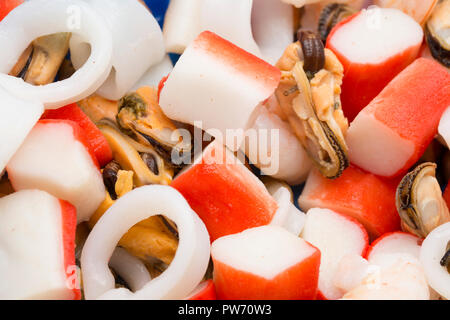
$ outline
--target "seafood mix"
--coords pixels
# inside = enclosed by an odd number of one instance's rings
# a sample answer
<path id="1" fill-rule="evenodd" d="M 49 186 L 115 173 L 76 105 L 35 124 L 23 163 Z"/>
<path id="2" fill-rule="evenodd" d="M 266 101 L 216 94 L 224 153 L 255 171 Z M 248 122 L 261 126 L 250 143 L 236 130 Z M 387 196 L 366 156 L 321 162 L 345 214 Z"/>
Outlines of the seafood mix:
<path id="1" fill-rule="evenodd" d="M 349 300 L 377 299 L 450 300 L 450 0 L 169 0 L 0 0 L 0 206 L 0 299 L 75 299 L 298 300 L 302 299 Z"/>

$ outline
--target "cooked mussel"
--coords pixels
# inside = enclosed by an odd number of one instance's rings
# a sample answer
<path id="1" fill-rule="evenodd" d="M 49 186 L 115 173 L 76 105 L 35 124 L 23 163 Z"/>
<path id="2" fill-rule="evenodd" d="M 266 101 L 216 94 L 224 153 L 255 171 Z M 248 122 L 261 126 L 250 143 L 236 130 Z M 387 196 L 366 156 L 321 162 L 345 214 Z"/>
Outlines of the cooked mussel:
<path id="1" fill-rule="evenodd" d="M 450 215 L 446 204 L 442 196 L 442 192 L 436 177 L 436 164 L 427 162 L 419 165 L 402 179 L 397 189 L 396 196 L 396 206 L 402 221 L 402 225 L 403 229 L 420 237 L 424 238 L 434 229 L 442 224 L 450 221 Z"/>
<path id="2" fill-rule="evenodd" d="M 172 180 L 174 174 L 173 170 L 151 145 L 145 145 L 141 144 L 122 133 L 119 129 L 113 122 L 107 120 L 103 120 L 98 123 L 99 128 L 107 140 L 112 149 L 114 158 L 123 170 L 129 170 L 134 172 L 134 185 L 141 186 L 151 184 L 156 184 L 169 185 Z M 154 161 L 150 168 L 144 158 L 150 158 L 150 154 Z"/>
<path id="3" fill-rule="evenodd" d="M 16 76 L 24 79 L 25 82 L 35 85 L 45 85 L 53 82 L 64 59 L 68 52 L 71 33 L 58 33 L 38 38 L 25 50 L 12 70 L 11 69 L 10 75 Z"/>
<path id="4" fill-rule="evenodd" d="M 162 111 L 158 103 L 157 92 L 156 88 L 144 87 L 136 91 L 125 95 L 118 103 L 118 107 L 117 122 L 122 131 L 133 137 L 142 144 L 146 145 L 150 145 L 163 157 L 169 162 L 171 162 L 171 154 L 175 151 L 179 155 L 187 155 L 190 160 L 191 141 L 184 141 L 183 137 L 175 125 Z"/>
<path id="5" fill-rule="evenodd" d="M 108 100 L 96 94 L 94 94 L 76 103 L 83 111 L 94 123 L 98 123 L 103 120 L 107 120 L 115 124 L 118 109 L 118 105 L 117 101 Z"/>
<path id="6" fill-rule="evenodd" d="M 339 177 L 348 165 L 348 150 L 344 137 L 348 126 L 348 122 L 343 113 L 340 100 L 341 86 L 343 75 L 343 67 L 333 53 L 327 49 L 323 49 L 324 61 L 323 68 L 314 74 L 310 81 L 304 69 L 304 61 L 301 59 L 305 56 L 299 41 L 289 46 L 277 64 L 282 73 L 280 84 L 276 91 L 276 96 L 282 109 L 295 133 L 305 148 L 308 154 L 320 171 L 326 177 L 332 179 Z"/>
<path id="7" fill-rule="evenodd" d="M 426 39 L 432 56 L 441 63 L 448 68 L 450 68 L 450 0 L 443 0 L 436 6 L 425 27 Z"/>
<path id="8" fill-rule="evenodd" d="M 322 11 L 320 15 L 318 26 L 318 31 L 320 35 L 323 42 L 325 43 L 327 38 L 333 27 L 341 21 L 355 13 L 353 9 L 346 5 L 341 3 L 331 3 L 325 7 Z"/>

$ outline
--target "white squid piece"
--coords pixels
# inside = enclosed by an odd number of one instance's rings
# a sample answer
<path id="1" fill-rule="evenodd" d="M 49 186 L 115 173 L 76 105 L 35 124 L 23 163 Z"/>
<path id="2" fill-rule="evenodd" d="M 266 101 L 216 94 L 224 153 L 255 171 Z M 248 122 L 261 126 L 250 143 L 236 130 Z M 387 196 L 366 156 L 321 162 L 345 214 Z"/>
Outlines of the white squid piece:
<path id="1" fill-rule="evenodd" d="M 130 91 L 136 91 L 140 88 L 147 86 L 148 87 L 158 87 L 159 84 L 162 78 L 168 75 L 173 69 L 173 65 L 170 58 L 167 54 L 162 61 L 148 69 L 137 83 L 133 87 Z"/>
<path id="2" fill-rule="evenodd" d="M 306 216 L 303 212 L 296 208 L 292 201 L 292 192 L 289 187 L 284 185 L 281 183 L 272 183 L 272 186 L 268 190 L 276 201 L 278 205 L 278 209 L 273 218 L 270 224 L 283 227 L 285 229 L 296 236 L 299 236 L 302 231 L 306 221 Z"/>
<path id="3" fill-rule="evenodd" d="M 424 269 L 426 277 L 431 288 L 432 288 L 443 297 L 448 300 L 450 299 L 450 274 L 446 268 L 440 264 L 440 262 L 447 250 L 448 243 L 450 242 L 450 223 L 446 223 L 438 227 L 431 232 L 422 243 L 420 254 L 420 261 Z"/>
<path id="4" fill-rule="evenodd" d="M 312 163 L 305 150 L 288 124 L 280 119 L 276 114 L 271 112 L 265 106 L 259 106 L 255 112 L 256 117 L 249 129 L 247 129 L 245 144 L 241 147 L 248 157 L 251 162 L 261 169 L 264 174 L 271 176 L 277 179 L 285 181 L 291 185 L 296 185 L 305 181 L 312 166 Z"/>
<path id="5" fill-rule="evenodd" d="M 182 54 L 187 46 L 198 36 L 200 28 L 200 23 L 201 7 L 204 0 L 170 0 L 166 13 L 164 22 L 163 31 L 164 41 L 168 52 Z"/>
<path id="6" fill-rule="evenodd" d="M 83 274 L 84 291 L 86 299 L 143 299 L 147 300 L 160 299 L 182 299 L 192 292 L 201 281 L 207 269 L 210 256 L 210 242 L 208 233 L 203 223 L 181 195 L 174 189 L 168 186 L 153 185 L 137 188 L 118 199 L 115 203 L 99 220 L 88 237 L 84 246 L 81 258 L 81 266 Z M 179 244 L 174 259 L 166 271 L 146 284 L 139 290 L 133 293 L 126 289 L 115 289 L 115 283 L 114 278 L 108 267 L 108 263 L 119 240 L 132 226 L 141 221 L 157 214 L 163 214 L 177 225 L 179 234 Z"/>
<path id="7" fill-rule="evenodd" d="M 419 263 L 415 261 L 396 256 L 397 260 L 389 266 L 385 268 L 381 268 L 376 272 L 372 272 L 363 280 L 361 284 L 343 296 L 343 300 L 430 300 L 430 294 L 427 282 L 423 271 Z"/>
<path id="8" fill-rule="evenodd" d="M 292 7 L 279 1 L 269 0 L 229 0 L 225 1 L 219 0 L 173 0 L 170 4 L 166 17 L 164 28 L 164 35 L 168 51 L 181 54 L 190 43 L 203 31 L 211 31 L 249 52 L 273 64 L 280 58 L 286 48 L 294 39 L 294 15 Z"/>
<path id="9" fill-rule="evenodd" d="M 165 50 L 163 38 L 161 30 L 156 20 L 147 8 L 136 0 L 85 0 L 104 20 L 112 36 L 113 47 L 112 62 L 112 69 L 107 79 L 98 90 L 98 94 L 110 100 L 118 100 L 133 87 L 133 86 L 151 66 L 158 64 L 165 57 Z M 74 35 L 70 42 L 71 58 L 76 69 L 82 67 L 89 54 L 89 47 L 86 45 L 84 37 Z"/>
<path id="10" fill-rule="evenodd" d="M 291 6 L 284 4 L 280 1 L 266 0 L 254 0 L 251 19 L 252 27 L 252 33 L 255 41 L 260 49 L 263 59 L 272 64 L 275 64 L 283 54 L 286 47 L 294 41 L 294 11 Z"/>
<path id="11" fill-rule="evenodd" d="M 151 281 L 151 277 L 144 263 L 138 258 L 129 253 L 128 251 L 121 247 L 117 247 L 114 251 L 109 262 L 109 266 L 121 277 L 122 277 L 129 286 L 133 292 L 134 292 L 140 289 L 150 281 Z"/>
<path id="12" fill-rule="evenodd" d="M 48 109 L 57 108 L 80 100 L 95 92 L 104 82 L 110 73 L 113 48 L 111 33 L 106 26 L 106 22 L 92 7 L 80 0 L 55 1 L 47 0 L 27 1 L 12 11 L 0 24 L 0 75 L 0 85 L 15 95 L 34 102 L 41 102 Z M 69 78 L 65 80 L 41 86 L 36 86 L 26 83 L 22 79 L 7 75 L 30 43 L 39 37 L 60 32 L 71 32 L 74 37 L 81 37 L 85 42 L 90 44 L 90 55 L 82 67 Z"/>

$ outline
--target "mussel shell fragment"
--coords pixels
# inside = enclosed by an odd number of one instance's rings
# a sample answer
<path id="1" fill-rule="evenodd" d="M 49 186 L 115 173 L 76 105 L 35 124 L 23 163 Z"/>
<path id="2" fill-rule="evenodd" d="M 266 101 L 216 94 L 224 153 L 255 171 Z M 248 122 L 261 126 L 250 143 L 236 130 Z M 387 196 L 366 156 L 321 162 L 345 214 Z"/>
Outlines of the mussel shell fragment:
<path id="1" fill-rule="evenodd" d="M 419 165 L 405 176 L 400 183 L 397 189 L 396 196 L 396 206 L 402 221 L 402 225 L 405 230 L 418 236 L 424 238 L 435 228 L 444 223 L 450 221 L 450 217 L 448 209 L 443 199 L 441 190 L 435 176 L 436 172 L 436 164 L 427 162 Z"/>
<path id="2" fill-rule="evenodd" d="M 355 13 L 355 11 L 349 7 L 344 4 L 338 3 L 331 3 L 324 8 L 321 13 L 319 20 L 318 27 L 318 31 L 323 42 L 325 43 L 329 34 L 335 25 L 336 25 L 341 21 Z"/>
<path id="3" fill-rule="evenodd" d="M 450 51 L 448 50 L 443 47 L 441 42 L 433 35 L 428 26 L 427 26 L 425 30 L 426 36 L 426 40 L 431 53 L 433 57 L 446 67 L 450 69 Z"/>
<path id="4" fill-rule="evenodd" d="M 426 25 L 425 30 L 428 46 L 433 57 L 449 69 L 450 67 L 450 0 L 444 0 L 437 5 Z"/>
<path id="5" fill-rule="evenodd" d="M 115 186 L 117 181 L 117 175 L 120 169 L 121 169 L 120 165 L 117 161 L 113 160 L 104 167 L 102 174 L 104 183 L 106 188 L 110 195 L 112 200 L 116 200 L 117 199 L 117 195 L 115 190 Z"/>
<path id="6" fill-rule="evenodd" d="M 315 32 L 309 31 L 299 30 L 298 38 L 302 47 L 302 53 L 304 61 L 304 65 L 303 67 L 309 78 L 310 79 L 319 71 L 324 68 L 325 62 L 325 58 L 324 47 L 323 43 L 320 38 Z"/>

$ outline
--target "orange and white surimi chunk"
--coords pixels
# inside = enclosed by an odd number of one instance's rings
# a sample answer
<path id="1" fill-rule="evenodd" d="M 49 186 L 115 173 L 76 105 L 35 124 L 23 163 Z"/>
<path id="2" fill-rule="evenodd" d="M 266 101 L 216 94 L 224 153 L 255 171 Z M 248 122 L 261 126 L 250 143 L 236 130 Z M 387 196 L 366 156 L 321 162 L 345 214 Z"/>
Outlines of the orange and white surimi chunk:
<path id="1" fill-rule="evenodd" d="M 420 254 L 421 244 L 422 240 L 415 236 L 411 234 L 402 232 L 394 232 L 383 235 L 372 243 L 367 252 L 367 258 L 370 263 L 377 264 L 382 266 L 387 259 L 385 259 L 386 255 L 401 255 L 405 256 L 408 255 L 413 258 L 418 259 Z"/>
<path id="2" fill-rule="evenodd" d="M 334 52 L 344 67 L 344 74 L 341 97 L 344 114 L 351 122 L 366 105 L 381 92 L 384 87 L 401 71 L 416 59 L 419 53 L 423 38 L 423 32 L 421 26 L 410 17 L 399 10 L 372 7 L 367 10 L 363 10 L 344 20 L 333 28 L 327 40 L 327 47 Z"/>
<path id="3" fill-rule="evenodd" d="M 212 129 L 209 133 L 217 138 L 225 139 L 228 130 L 245 130 L 248 126 L 255 108 L 262 102 L 272 95 L 278 84 L 281 74 L 278 69 L 211 32 L 205 31 L 199 35 L 193 43 L 185 50 L 165 83 L 160 96 L 160 104 L 163 111 L 169 118 L 186 123 L 199 126 L 199 120 L 204 130 Z M 243 132 L 235 139 L 228 139 L 227 146 L 233 151 L 238 150 L 243 138 Z"/>
<path id="4" fill-rule="evenodd" d="M 317 285 L 321 252 L 309 243 L 297 237 L 280 227 L 272 226 L 264 226 L 247 230 L 241 233 L 220 238 L 213 242 L 211 252 L 214 265 L 214 272 L 213 279 L 215 284 L 218 299 L 225 299 L 240 300 L 244 299 L 257 300 L 269 300 L 288 299 L 292 300 L 309 299 L 315 299 L 317 292 Z"/>
<path id="5" fill-rule="evenodd" d="M 395 193 L 399 183 L 398 179 L 385 179 L 351 166 L 343 172 L 342 176 L 334 180 L 327 179 L 321 175 L 319 171 L 315 169 L 311 171 L 304 189 L 298 200 L 300 208 L 305 212 L 312 208 L 326 208 L 354 218 L 360 222 L 367 230 L 372 238 L 376 238 L 386 233 L 400 230 L 400 218 L 397 211 L 395 203 Z"/>
<path id="6" fill-rule="evenodd" d="M 403 175 L 413 164 L 417 162 L 437 133 L 439 123 L 442 115 L 450 104 L 450 75 L 446 69 L 438 63 L 424 58 L 419 58 L 396 77 L 383 90 L 357 117 L 351 124 L 347 136 L 347 143 L 349 147 L 349 156 L 352 163 L 368 171 L 381 176 L 391 177 Z"/>
<path id="7" fill-rule="evenodd" d="M 220 237 L 240 232 L 252 228 L 270 224 L 274 218 L 279 206 L 276 201 L 269 193 L 262 182 L 231 152 L 218 141 L 214 141 L 204 150 L 202 155 L 192 165 L 174 179 L 171 186 L 181 193 L 205 224 L 212 241 Z M 283 224 L 284 219 L 280 219 Z"/>
<path id="8" fill-rule="evenodd" d="M 0 299 L 80 299 L 80 293 L 76 276 L 75 259 L 75 242 L 76 212 L 74 207 L 68 203 L 60 200 L 43 191 L 33 190 L 24 190 L 12 194 L 0 199 L 0 261 Z"/>
<path id="9" fill-rule="evenodd" d="M 31 131 L 19 149 L 8 163 L 7 168 L 8 175 L 14 190 L 33 189 L 44 190 L 61 199 L 68 201 L 77 208 L 77 222 L 87 221 L 105 198 L 105 189 L 97 161 L 87 144 L 81 128 L 75 122 L 64 120 L 40 120 Z"/>

